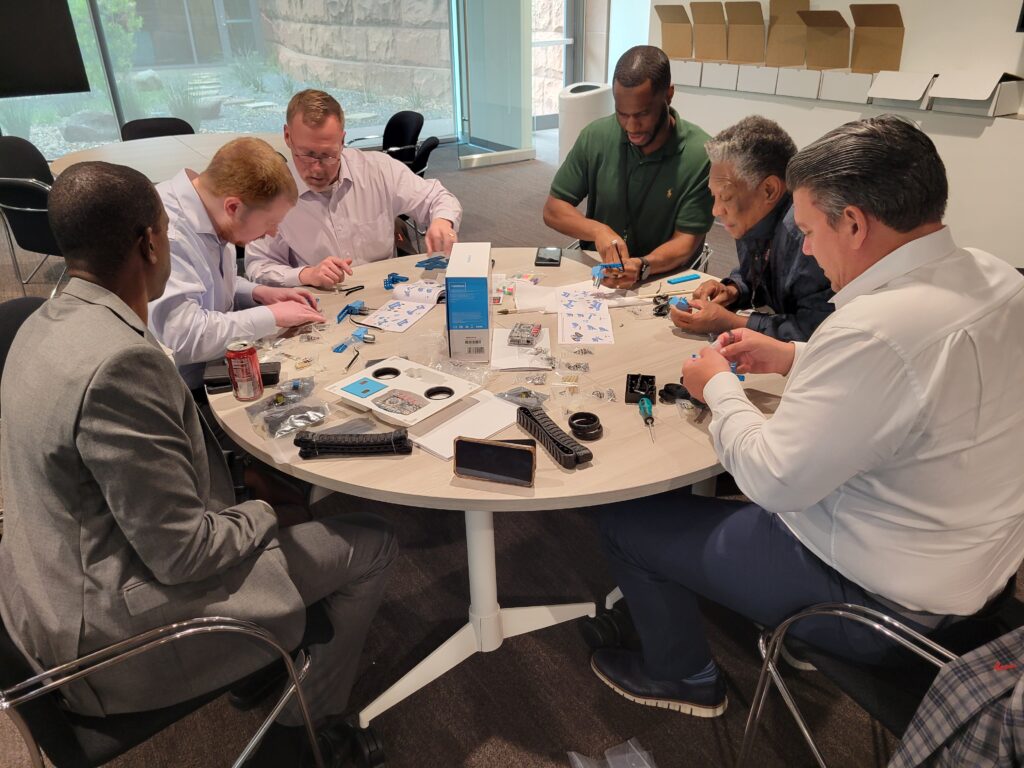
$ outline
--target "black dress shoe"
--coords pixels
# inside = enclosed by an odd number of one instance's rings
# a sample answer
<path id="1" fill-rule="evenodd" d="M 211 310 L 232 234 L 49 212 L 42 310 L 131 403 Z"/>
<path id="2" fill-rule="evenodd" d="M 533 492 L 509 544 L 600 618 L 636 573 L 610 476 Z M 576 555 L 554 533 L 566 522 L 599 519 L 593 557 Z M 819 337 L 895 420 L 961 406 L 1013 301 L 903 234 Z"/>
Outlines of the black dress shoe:
<path id="1" fill-rule="evenodd" d="M 228 694 L 229 701 L 237 710 L 248 711 L 259 705 L 273 693 L 281 691 L 287 675 L 287 671 L 282 661 L 276 661 L 268 666 L 256 671 L 232 686 Z"/>
<path id="2" fill-rule="evenodd" d="M 680 681 L 665 681 L 652 678 L 644 671 L 642 657 L 639 652 L 618 648 L 606 648 L 595 651 L 591 659 L 591 667 L 599 679 L 620 695 L 638 704 L 667 709 L 699 717 L 718 717 L 726 711 L 727 699 L 723 676 L 719 674 L 713 681 L 697 684 Z"/>

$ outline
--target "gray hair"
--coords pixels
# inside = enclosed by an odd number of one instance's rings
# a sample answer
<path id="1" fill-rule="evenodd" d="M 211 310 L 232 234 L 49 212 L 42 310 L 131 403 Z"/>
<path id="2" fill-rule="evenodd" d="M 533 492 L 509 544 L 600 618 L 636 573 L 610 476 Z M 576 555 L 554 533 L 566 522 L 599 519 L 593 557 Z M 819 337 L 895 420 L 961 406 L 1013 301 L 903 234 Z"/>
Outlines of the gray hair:
<path id="1" fill-rule="evenodd" d="M 948 197 L 948 184 L 944 165 L 931 139 L 912 123 L 896 115 L 881 116 L 850 122 L 831 131 L 795 155 L 787 168 L 787 183 L 790 189 L 806 188 L 813 196 L 816 206 L 824 212 L 833 227 L 848 206 L 856 207 L 898 232 L 908 232 L 922 225 L 942 221 Z"/>
<path id="2" fill-rule="evenodd" d="M 653 93 L 665 93 L 671 84 L 670 62 L 664 51 L 654 46 L 641 45 L 628 49 L 620 58 L 615 67 L 613 80 L 628 88 L 638 87 L 650 79 Z"/>
<path id="3" fill-rule="evenodd" d="M 711 163 L 729 163 L 739 178 L 752 188 L 769 176 L 785 179 L 787 165 L 798 149 L 791 137 L 777 123 L 762 116 L 754 115 L 745 118 L 731 127 L 725 129 L 704 144 Z"/>

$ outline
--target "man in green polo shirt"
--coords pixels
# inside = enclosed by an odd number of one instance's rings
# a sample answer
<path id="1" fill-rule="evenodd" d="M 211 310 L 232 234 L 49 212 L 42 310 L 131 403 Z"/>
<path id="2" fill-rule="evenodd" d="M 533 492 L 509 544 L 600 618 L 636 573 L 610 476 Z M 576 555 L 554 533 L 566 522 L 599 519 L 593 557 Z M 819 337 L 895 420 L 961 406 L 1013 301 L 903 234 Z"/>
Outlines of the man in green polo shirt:
<path id="1" fill-rule="evenodd" d="M 708 187 L 710 163 L 703 145 L 710 137 L 700 128 L 683 120 L 670 105 L 674 94 L 667 55 L 654 46 L 635 46 L 622 55 L 616 66 L 612 85 L 616 114 L 597 120 L 584 128 L 553 180 L 544 209 L 544 221 L 549 227 L 580 240 L 583 248 L 596 250 L 604 263 L 623 263 L 623 270 L 608 270 L 605 285 L 626 289 L 649 275 L 671 271 L 689 263 L 699 251 L 712 222 L 712 199 Z M 585 197 L 588 203 L 585 217 L 576 207 Z"/>

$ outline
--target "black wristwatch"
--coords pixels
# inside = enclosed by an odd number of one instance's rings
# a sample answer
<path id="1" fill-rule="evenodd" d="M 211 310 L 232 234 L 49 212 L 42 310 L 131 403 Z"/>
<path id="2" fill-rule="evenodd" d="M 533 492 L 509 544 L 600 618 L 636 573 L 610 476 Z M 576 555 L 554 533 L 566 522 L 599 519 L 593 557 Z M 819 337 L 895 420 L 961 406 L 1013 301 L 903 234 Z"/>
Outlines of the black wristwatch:
<path id="1" fill-rule="evenodd" d="M 651 266 L 646 256 L 638 258 L 641 263 L 639 274 L 639 281 L 642 281 L 646 279 L 650 273 Z"/>

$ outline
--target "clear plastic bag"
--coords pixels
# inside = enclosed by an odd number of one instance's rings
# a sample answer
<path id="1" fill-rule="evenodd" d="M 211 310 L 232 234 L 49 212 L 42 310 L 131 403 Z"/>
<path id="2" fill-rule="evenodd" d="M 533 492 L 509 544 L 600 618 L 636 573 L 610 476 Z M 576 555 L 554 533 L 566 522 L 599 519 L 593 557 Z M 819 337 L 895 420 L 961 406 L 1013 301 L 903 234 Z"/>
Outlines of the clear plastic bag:
<path id="1" fill-rule="evenodd" d="M 652 755 L 644 749 L 637 739 L 633 738 L 626 742 L 606 750 L 604 760 L 590 758 L 575 752 L 568 752 L 569 761 L 571 768 L 658 768 Z"/>

